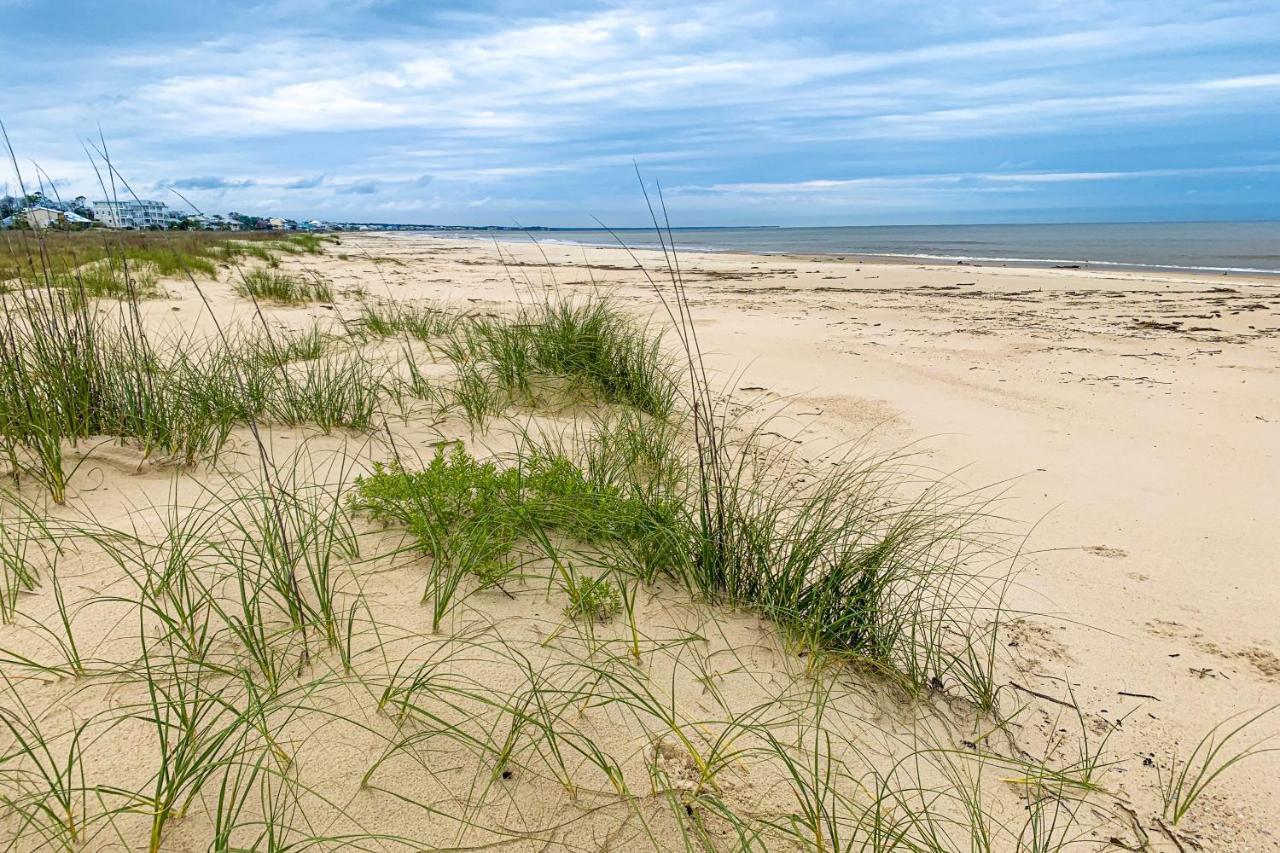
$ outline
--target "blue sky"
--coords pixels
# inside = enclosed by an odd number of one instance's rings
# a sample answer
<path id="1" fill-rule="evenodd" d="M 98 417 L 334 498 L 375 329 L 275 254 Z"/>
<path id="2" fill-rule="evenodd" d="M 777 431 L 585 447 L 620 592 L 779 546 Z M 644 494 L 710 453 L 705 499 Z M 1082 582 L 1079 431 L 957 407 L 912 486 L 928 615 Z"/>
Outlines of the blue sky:
<path id="1" fill-rule="evenodd" d="M 0 0 L 0 55 L 7 57 L 0 109 L 28 182 L 42 169 L 62 193 L 100 195 L 84 147 L 102 129 L 117 167 L 140 195 L 177 202 L 172 186 L 203 209 L 370 221 L 525 225 L 644 224 L 632 163 L 661 184 L 677 225 L 788 225 L 1280 218 L 1280 2 L 1057 0 L 862 3 L 821 0 L 709 0 L 705 2 L 516 2 L 512 0 L 215 2 Z"/>

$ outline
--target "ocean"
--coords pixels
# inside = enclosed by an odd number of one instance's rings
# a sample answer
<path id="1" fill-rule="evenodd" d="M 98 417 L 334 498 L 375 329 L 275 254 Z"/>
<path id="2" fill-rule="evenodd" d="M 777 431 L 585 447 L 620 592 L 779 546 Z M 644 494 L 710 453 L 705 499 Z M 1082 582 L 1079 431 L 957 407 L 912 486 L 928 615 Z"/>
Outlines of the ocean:
<path id="1" fill-rule="evenodd" d="M 1112 268 L 1159 269 L 1220 273 L 1280 274 L 1280 222 L 1209 222 L 1195 223 L 1050 224 L 808 227 L 700 228 L 677 229 L 672 233 L 678 249 L 697 251 L 735 251 L 770 254 L 850 255 L 1041 266 L 1081 265 Z M 592 245 L 617 245 L 617 240 L 603 229 L 549 229 L 530 233 L 481 231 L 451 232 L 447 235 Z M 614 234 L 632 248 L 658 248 L 658 242 L 653 229 L 615 229 Z"/>

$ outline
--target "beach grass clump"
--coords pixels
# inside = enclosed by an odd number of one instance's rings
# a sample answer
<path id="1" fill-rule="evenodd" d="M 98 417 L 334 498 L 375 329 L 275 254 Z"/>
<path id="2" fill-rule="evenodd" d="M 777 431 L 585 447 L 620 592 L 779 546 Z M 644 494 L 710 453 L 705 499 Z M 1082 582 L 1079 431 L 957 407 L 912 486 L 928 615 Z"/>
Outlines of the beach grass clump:
<path id="1" fill-rule="evenodd" d="M 299 361 L 312 361 L 324 357 L 330 350 L 337 338 L 316 323 L 304 330 L 273 329 L 245 331 L 240 329 L 235 330 L 229 335 L 225 349 L 240 358 L 251 367 L 266 365 L 280 367 Z"/>
<path id="2" fill-rule="evenodd" d="M 266 415 L 277 422 L 292 425 L 311 423 L 328 432 L 336 428 L 367 429 L 372 425 L 383 385 L 383 375 L 358 352 L 349 352 L 341 356 L 305 361 L 278 374 L 268 395 L 265 408 Z"/>
<path id="3" fill-rule="evenodd" d="M 193 251 L 190 247 L 175 244 L 162 246 L 125 246 L 121 253 L 125 258 L 136 264 L 143 264 L 154 270 L 159 276 L 185 278 L 189 275 L 197 275 L 209 278 L 217 278 L 217 267 L 215 259 L 209 256 L 203 247 L 198 251 Z"/>
<path id="4" fill-rule="evenodd" d="M 64 500 L 67 474 L 62 464 L 64 442 L 74 443 L 97 434 L 109 434 L 125 418 L 135 426 L 148 421 L 155 395 L 150 378 L 151 353 L 128 316 L 116 327 L 94 310 L 86 300 L 68 296 L 64 291 L 51 287 L 24 290 L 7 301 L 0 346 L 0 430 L 13 471 L 27 471 L 43 481 L 57 502 Z"/>
<path id="5" fill-rule="evenodd" d="M 383 311 L 367 304 L 363 309 L 360 318 L 360 322 L 365 330 L 371 334 L 380 337 L 388 337 L 396 335 L 400 330 L 395 314 Z"/>
<path id="6" fill-rule="evenodd" d="M 661 336 L 623 312 L 610 299 L 594 298 L 580 302 L 563 300 L 545 302 L 516 321 L 530 334 L 532 364 L 537 370 L 578 380 L 607 401 L 626 404 L 655 417 L 664 417 L 672 411 L 678 389 L 673 381 L 670 359 L 664 354 Z"/>
<path id="7" fill-rule="evenodd" d="M 734 459 L 727 477 L 713 482 L 711 500 L 699 503 L 700 546 L 691 564 L 694 585 L 728 601 L 760 608 L 808 650 L 834 652 L 879 664 L 919 686 L 957 677 L 955 670 L 971 663 L 969 643 L 983 644 L 985 637 L 975 634 L 975 615 L 994 603 L 983 598 L 991 581 L 972 574 L 965 566 L 984 555 L 984 543 L 969 533 L 982 514 L 982 503 L 952 499 L 939 488 L 905 504 L 892 497 L 903 476 L 892 469 L 892 460 L 855 460 L 829 473 L 803 469 L 803 475 L 770 480 L 764 471 L 744 471 L 745 459 Z M 958 648 L 951 646 L 954 638 L 965 638 Z"/>
<path id="8" fill-rule="evenodd" d="M 57 275 L 53 284 L 80 298 L 109 298 L 121 300 L 135 298 L 155 298 L 165 295 L 158 285 L 159 272 L 156 267 L 144 261 L 122 261 L 117 258 L 111 257 L 86 264 L 75 270 Z"/>
<path id="9" fill-rule="evenodd" d="M 274 269 L 279 267 L 279 256 L 273 251 L 271 242 L 250 242 L 238 241 L 228 241 L 218 246 L 211 252 L 211 256 L 219 261 L 233 265 L 245 258 L 251 258 L 261 261 L 268 267 Z"/>
<path id="10" fill-rule="evenodd" d="M 484 368 L 472 362 L 461 362 L 457 368 L 457 373 L 452 384 L 445 390 L 444 396 L 451 406 L 461 409 L 473 434 L 486 429 L 489 421 L 503 412 L 510 400 L 510 395 L 498 381 Z"/>
<path id="11" fill-rule="evenodd" d="M 233 482 L 231 498 L 215 509 L 228 531 L 214 546 L 224 562 L 234 568 L 236 584 L 250 591 L 237 595 L 241 627 L 255 626 L 260 635 L 241 638 L 256 664 L 275 687 L 284 668 L 277 654 L 282 648 L 272 646 L 269 627 L 271 612 L 261 610 L 264 599 L 271 602 L 275 613 L 285 614 L 292 629 L 314 629 L 332 649 L 338 647 L 341 616 L 338 563 L 358 556 L 359 545 L 349 517 L 346 485 L 331 488 L 321 483 L 302 482 L 301 460 L 295 459 L 293 471 L 275 472 L 270 482 Z"/>
<path id="12" fill-rule="evenodd" d="M 339 243 L 339 239 L 335 236 L 310 233 L 294 233 L 285 238 L 284 243 L 308 254 L 318 255 L 323 254 L 325 245 L 335 245 Z"/>
<path id="13" fill-rule="evenodd" d="M 463 320 L 462 316 L 454 313 L 443 306 L 419 306 L 393 303 L 385 306 L 366 305 L 361 314 L 360 323 L 368 333 L 381 337 L 388 337 L 404 334 L 423 343 L 430 344 L 440 339 L 454 334 Z"/>
<path id="14" fill-rule="evenodd" d="M 298 305 L 316 302 L 332 302 L 334 294 L 331 285 L 319 279 L 307 280 L 294 275 L 266 268 L 257 268 L 243 273 L 236 290 L 243 296 L 247 296 L 255 299 L 291 305 Z"/>
<path id="15" fill-rule="evenodd" d="M 658 418 L 671 414 L 679 394 L 670 359 L 663 347 L 661 336 L 623 311 L 611 300 L 595 297 L 583 301 L 549 300 L 520 311 L 514 318 L 473 318 L 443 346 L 444 354 L 456 363 L 476 361 L 486 364 L 494 377 L 512 393 L 530 394 L 536 377 L 551 376 L 567 379 L 573 387 L 607 402 L 628 405 Z"/>
<path id="16" fill-rule="evenodd" d="M 51 286 L 25 289 L 7 297 L 0 344 L 0 449 L 14 476 L 32 476 L 61 504 L 77 465 L 65 463 L 67 450 L 100 435 L 137 444 L 146 457 L 156 456 L 188 465 L 216 456 L 235 428 L 265 414 L 289 424 L 315 422 L 327 431 L 339 426 L 368 428 L 383 388 L 381 374 L 356 350 L 337 360 L 322 360 L 331 339 L 316 328 L 300 334 L 234 334 L 209 341 L 196 341 L 183 336 L 152 339 L 140 321 L 135 287 L 114 310 L 101 310 L 90 300 Z"/>
<path id="17" fill-rule="evenodd" d="M 309 281 L 295 275 L 279 271 L 268 266 L 256 268 L 242 273 L 241 280 L 235 288 L 239 294 L 257 300 L 268 301 L 286 305 L 299 305 L 322 301 L 332 301 L 332 288 L 322 281 Z"/>
<path id="18" fill-rule="evenodd" d="M 305 331 L 293 333 L 263 334 L 258 340 L 257 351 L 262 359 L 270 358 L 285 363 L 300 361 L 314 361 L 323 357 L 329 350 L 335 338 L 324 331 L 316 324 Z"/>

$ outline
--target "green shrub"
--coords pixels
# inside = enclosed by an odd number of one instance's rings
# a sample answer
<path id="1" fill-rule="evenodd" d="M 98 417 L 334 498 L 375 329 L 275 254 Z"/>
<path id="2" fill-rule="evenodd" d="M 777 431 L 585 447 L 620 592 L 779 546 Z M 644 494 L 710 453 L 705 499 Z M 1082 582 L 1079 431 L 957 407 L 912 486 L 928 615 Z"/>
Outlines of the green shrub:
<path id="1" fill-rule="evenodd" d="M 565 615 L 573 619 L 597 621 L 605 621 L 621 609 L 621 600 L 617 587 L 607 579 L 584 576 L 574 576 L 572 582 L 565 587 L 569 601 L 564 610 Z"/>

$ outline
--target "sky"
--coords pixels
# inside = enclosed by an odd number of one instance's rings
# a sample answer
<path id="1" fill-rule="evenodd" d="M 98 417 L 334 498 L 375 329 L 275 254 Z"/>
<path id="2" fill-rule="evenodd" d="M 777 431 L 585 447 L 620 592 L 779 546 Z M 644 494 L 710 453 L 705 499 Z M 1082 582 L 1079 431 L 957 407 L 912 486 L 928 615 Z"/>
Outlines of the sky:
<path id="1" fill-rule="evenodd" d="M 137 195 L 184 207 L 180 194 L 201 210 L 355 221 L 447 224 L 639 227 L 648 217 L 636 177 L 660 186 L 676 226 L 1280 219 L 1280 3 L 1236 0 L 1081 0 L 836 2 L 832 0 L 707 0 L 703 2 L 518 2 L 514 0 L 175 2 L 171 0 L 0 0 L 0 55 L 6 57 L 0 109 L 25 184 L 103 198 L 92 163 L 102 146 Z M 0 178 L 15 193 L 18 185 L 11 167 Z"/>

